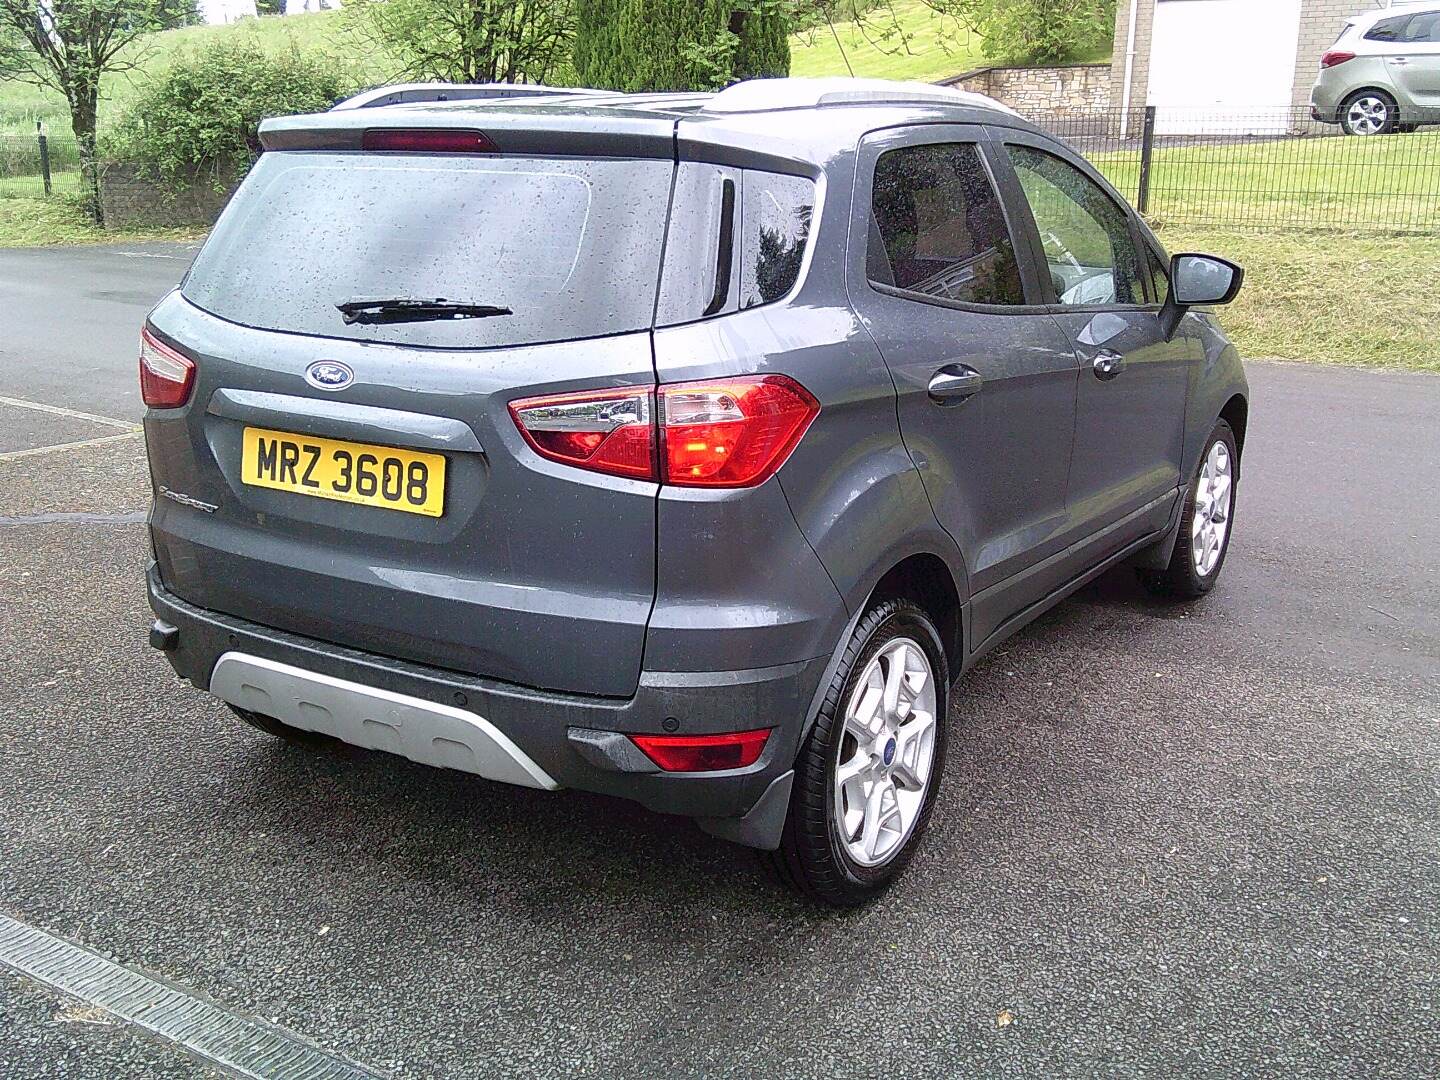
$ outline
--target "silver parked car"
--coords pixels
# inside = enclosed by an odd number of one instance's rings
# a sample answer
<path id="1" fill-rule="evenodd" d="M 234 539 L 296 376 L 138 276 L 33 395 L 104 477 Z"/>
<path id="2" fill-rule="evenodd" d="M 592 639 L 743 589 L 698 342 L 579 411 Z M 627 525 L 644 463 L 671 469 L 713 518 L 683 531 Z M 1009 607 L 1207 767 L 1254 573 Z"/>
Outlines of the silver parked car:
<path id="1" fill-rule="evenodd" d="M 1377 10 L 1349 20 L 1332 48 L 1320 59 L 1320 73 L 1312 91 L 1311 112 L 1314 119 L 1327 123 L 1339 123 L 1348 135 L 1371 135 L 1414 131 L 1421 123 L 1440 123 L 1440 3 L 1432 6 Z"/>

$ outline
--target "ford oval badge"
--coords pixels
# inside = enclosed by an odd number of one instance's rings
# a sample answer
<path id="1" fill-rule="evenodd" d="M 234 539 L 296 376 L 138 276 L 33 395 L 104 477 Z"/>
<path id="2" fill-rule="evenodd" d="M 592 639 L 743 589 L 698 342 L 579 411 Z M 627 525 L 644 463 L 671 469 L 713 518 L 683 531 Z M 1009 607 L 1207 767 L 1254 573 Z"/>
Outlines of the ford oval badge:
<path id="1" fill-rule="evenodd" d="M 354 378 L 353 370 L 343 362 L 325 360 L 316 362 L 310 365 L 305 374 L 306 381 L 319 390 L 334 391 L 342 389 L 350 384 Z"/>

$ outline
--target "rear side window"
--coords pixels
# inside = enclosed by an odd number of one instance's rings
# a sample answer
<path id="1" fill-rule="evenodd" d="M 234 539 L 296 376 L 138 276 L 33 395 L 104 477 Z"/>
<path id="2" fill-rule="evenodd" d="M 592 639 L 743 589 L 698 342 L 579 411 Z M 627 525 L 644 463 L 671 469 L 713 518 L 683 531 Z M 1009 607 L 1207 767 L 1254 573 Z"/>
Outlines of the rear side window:
<path id="1" fill-rule="evenodd" d="M 1025 299 L 1015 250 L 996 191 L 975 145 L 954 143 L 905 147 L 880 154 L 875 170 L 866 264 L 869 281 L 927 298 L 988 305 L 1023 306 Z"/>
<path id="2" fill-rule="evenodd" d="M 1098 185 L 1078 169 L 1054 155 L 1027 146 L 1010 145 L 1008 151 L 1031 210 L 1042 242 L 1048 271 L 1060 303 L 1069 306 L 1145 304 L 1139 260 L 1127 214 Z"/>
<path id="3" fill-rule="evenodd" d="M 683 162 L 678 166 L 656 323 L 665 327 L 773 302 L 784 297 L 797 284 L 810 237 L 816 199 L 816 185 L 807 178 L 755 170 L 743 170 L 696 162 Z"/>
<path id="4" fill-rule="evenodd" d="M 603 159 L 599 160 L 286 152 L 265 153 L 224 214 L 181 287 L 185 299 L 226 320 L 262 329 L 421 346 L 468 348 L 562 341 L 650 327 L 673 164 L 663 160 Z M 335 305 L 360 298 L 438 299 L 508 308 L 513 314 L 439 321 L 347 324 Z"/>
<path id="5" fill-rule="evenodd" d="M 1384 41 L 1396 41 L 1401 39 L 1401 35 L 1410 19 L 1408 15 L 1383 19 L 1374 24 L 1370 30 L 1364 35 L 1365 40 Z"/>

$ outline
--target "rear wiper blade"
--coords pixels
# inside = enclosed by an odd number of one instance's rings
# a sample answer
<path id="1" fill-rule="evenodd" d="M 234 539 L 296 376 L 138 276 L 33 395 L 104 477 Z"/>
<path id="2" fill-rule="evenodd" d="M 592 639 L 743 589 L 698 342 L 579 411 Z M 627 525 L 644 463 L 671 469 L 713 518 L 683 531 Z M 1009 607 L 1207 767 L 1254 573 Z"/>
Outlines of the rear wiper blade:
<path id="1" fill-rule="evenodd" d="M 452 301 L 441 298 L 365 298 L 361 297 L 335 304 L 346 324 L 376 324 L 494 317 L 514 314 L 511 309 L 503 306 Z"/>

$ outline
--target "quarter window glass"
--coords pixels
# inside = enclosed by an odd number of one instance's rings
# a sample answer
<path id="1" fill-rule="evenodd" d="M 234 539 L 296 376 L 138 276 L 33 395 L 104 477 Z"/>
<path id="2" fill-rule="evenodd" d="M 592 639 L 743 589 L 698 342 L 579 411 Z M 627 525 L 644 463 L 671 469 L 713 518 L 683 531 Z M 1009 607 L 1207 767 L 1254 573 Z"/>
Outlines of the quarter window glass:
<path id="1" fill-rule="evenodd" d="M 1028 147 L 1013 145 L 1007 148 L 1031 209 L 1043 244 L 1048 270 L 1061 305 L 1074 306 L 1145 303 L 1140 268 L 1126 213 L 1094 182 L 1077 169 L 1051 154 Z"/>
<path id="2" fill-rule="evenodd" d="M 1386 41 L 1399 41 L 1406 24 L 1409 20 L 1409 16 L 1401 16 L 1380 20 L 1364 35 L 1365 40 Z"/>
<path id="3" fill-rule="evenodd" d="M 746 170 L 743 181 L 741 262 L 740 267 L 740 308 L 747 308 L 778 300 L 791 290 L 798 279 L 810 231 L 815 199 L 814 183 L 804 178 Z"/>
<path id="4" fill-rule="evenodd" d="M 876 164 L 867 255 L 867 275 L 872 282 L 939 299 L 992 305 L 1021 306 L 1025 299 L 1014 247 L 997 194 L 975 144 L 942 144 L 910 147 L 884 152 Z"/>
<path id="5" fill-rule="evenodd" d="M 1155 303 L 1163 305 L 1168 298 L 1170 285 L 1167 270 L 1160 260 L 1153 252 L 1149 252 L 1148 258 L 1154 294 Z"/>

